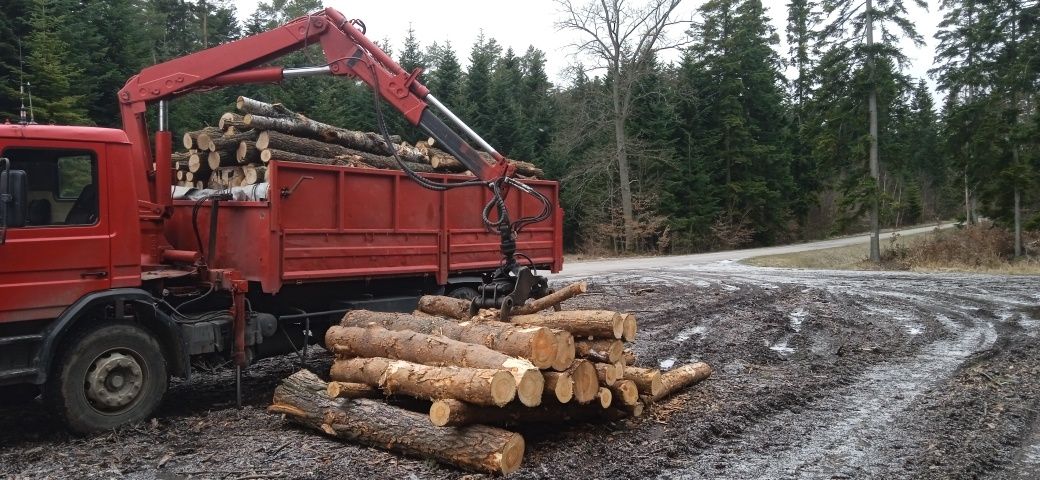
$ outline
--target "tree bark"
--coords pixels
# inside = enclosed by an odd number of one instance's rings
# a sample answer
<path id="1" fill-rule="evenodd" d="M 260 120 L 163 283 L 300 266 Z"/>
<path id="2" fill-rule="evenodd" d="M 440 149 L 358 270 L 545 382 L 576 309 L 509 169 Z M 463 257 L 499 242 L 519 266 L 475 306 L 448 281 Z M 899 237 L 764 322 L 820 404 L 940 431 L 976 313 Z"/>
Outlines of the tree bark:
<path id="1" fill-rule="evenodd" d="M 244 175 L 242 183 L 244 185 L 254 185 L 266 181 L 266 174 L 267 168 L 263 166 L 259 166 L 248 164 L 241 167 Z"/>
<path id="2" fill-rule="evenodd" d="M 267 130 L 260 133 L 256 140 L 256 145 L 259 150 L 272 149 L 289 151 L 310 156 L 326 158 L 334 158 L 339 155 L 346 155 L 353 151 L 339 145 L 327 143 L 322 141 L 290 135 L 276 131 Z"/>
<path id="3" fill-rule="evenodd" d="M 383 397 L 383 393 L 378 389 L 362 383 L 342 382 L 333 381 L 328 383 L 327 390 L 328 396 L 332 398 L 379 398 Z"/>
<path id="4" fill-rule="evenodd" d="M 394 158 L 351 149 L 350 153 L 338 156 L 335 158 L 358 161 L 376 168 L 386 169 L 401 170 L 400 166 Z M 434 173 L 433 167 L 427 164 L 409 161 L 402 159 L 402 161 L 411 171 L 422 173 Z"/>
<path id="5" fill-rule="evenodd" d="M 624 330 L 624 316 L 617 312 L 601 310 L 567 310 L 542 314 L 518 315 L 510 317 L 511 324 L 543 326 L 567 331 L 577 337 L 613 338 L 618 339 L 622 338 Z"/>
<path id="6" fill-rule="evenodd" d="M 445 296 L 425 295 L 419 298 L 418 307 L 419 310 L 429 314 L 443 316 L 460 320 L 470 320 L 470 315 L 469 310 L 470 306 L 470 302 L 466 300 L 462 299 Z"/>
<path id="7" fill-rule="evenodd" d="M 565 372 L 544 372 L 543 375 L 545 379 L 545 391 L 544 395 L 546 398 L 551 397 L 559 403 L 568 403 L 573 399 L 574 385 L 573 380 L 569 374 Z"/>
<path id="8" fill-rule="evenodd" d="M 598 380 L 603 385 L 613 385 L 620 379 L 623 372 L 623 367 L 621 371 L 619 371 L 614 364 L 604 363 L 593 363 L 594 367 L 596 368 Z"/>
<path id="9" fill-rule="evenodd" d="M 240 142 L 245 141 L 255 141 L 259 134 L 255 131 L 247 131 L 242 133 L 237 133 L 229 135 L 225 133 L 221 135 L 212 136 L 205 133 L 199 135 L 197 142 L 205 149 L 212 152 L 215 151 L 231 153 L 235 152 Z"/>
<path id="10" fill-rule="evenodd" d="M 247 97 L 239 96 L 236 102 L 236 108 L 240 111 L 247 114 L 253 114 L 271 117 L 294 117 L 296 113 L 288 109 L 279 103 L 272 104 L 256 100 Z"/>
<path id="11" fill-rule="evenodd" d="M 388 330 L 403 331 L 412 331 L 429 335 L 440 335 L 453 340 L 480 345 L 516 357 L 524 358 L 532 362 L 537 368 L 547 368 L 551 366 L 557 354 L 557 340 L 549 329 L 538 327 L 519 327 L 501 322 L 460 322 L 439 317 L 421 317 L 408 314 L 354 310 L 346 313 L 339 325 L 363 328 L 373 324 Z"/>
<path id="12" fill-rule="evenodd" d="M 585 358 L 597 362 L 613 364 L 621 361 L 623 352 L 623 345 L 621 341 L 617 340 L 597 339 L 593 340 L 575 340 L 576 357 Z"/>
<path id="13" fill-rule="evenodd" d="M 518 469 L 522 461 L 525 441 L 519 434 L 483 425 L 474 425 L 451 429 L 441 428 L 431 425 L 428 416 L 391 406 L 381 401 L 362 399 L 332 399 L 327 396 L 327 385 L 310 372 L 301 371 L 284 380 L 275 390 L 273 404 L 268 408 L 268 412 L 286 415 L 291 421 L 323 432 L 331 436 L 422 458 L 428 458 L 469 470 L 497 474 L 508 474 Z"/>
<path id="14" fill-rule="evenodd" d="M 299 114 L 289 117 L 273 117 L 254 114 L 246 114 L 243 120 L 246 125 L 252 128 L 262 130 L 271 130 L 298 137 L 304 137 L 383 156 L 391 156 L 396 151 L 403 161 L 418 163 L 427 163 L 428 159 L 414 147 L 404 144 L 398 144 L 388 147 L 381 136 L 376 133 L 352 131 L 315 121 Z"/>
<path id="15" fill-rule="evenodd" d="M 687 364 L 669 371 L 660 376 L 662 386 L 658 392 L 652 395 L 654 401 L 658 401 L 673 394 L 677 391 L 708 378 L 712 373 L 711 367 L 705 363 L 701 362 L 691 364 Z"/>
<path id="16" fill-rule="evenodd" d="M 204 176 L 208 174 L 211 170 L 208 162 L 208 158 L 204 160 L 198 153 L 190 155 L 187 163 L 189 172 L 195 174 L 195 177 Z"/>
<path id="17" fill-rule="evenodd" d="M 636 360 L 636 356 L 633 350 L 627 348 L 623 350 L 622 359 L 622 363 L 629 366 L 635 364 Z"/>
<path id="18" fill-rule="evenodd" d="M 564 301 L 580 294 L 588 292 L 587 282 L 582 281 L 567 286 L 553 293 L 541 298 L 531 300 L 523 305 L 518 306 L 514 306 L 511 312 L 514 315 L 524 315 L 533 314 L 551 307 L 558 305 Z"/>
<path id="19" fill-rule="evenodd" d="M 544 379 L 540 371 L 529 361 L 512 357 L 480 345 L 469 344 L 446 338 L 409 331 L 392 331 L 377 327 L 364 328 L 332 326 L 325 335 L 326 344 L 338 355 L 348 357 L 385 357 L 434 366 L 463 366 L 475 368 L 502 369 L 510 371 L 515 379 L 518 397 L 524 405 L 533 406 L 540 404 L 544 386 Z"/>
<path id="20" fill-rule="evenodd" d="M 211 170 L 215 170 L 222 167 L 238 166 L 238 163 L 231 152 L 223 151 L 210 151 L 207 156 L 207 162 Z"/>
<path id="21" fill-rule="evenodd" d="M 432 399 L 452 398 L 479 405 L 500 407 L 512 401 L 516 395 L 516 386 L 510 373 L 504 370 L 471 368 L 450 366 L 436 367 L 378 357 L 345 359 L 334 361 L 329 377 L 337 381 L 361 383 L 379 388 L 387 395 L 401 394 L 422 399 Z"/>
<path id="22" fill-rule="evenodd" d="M 305 163 L 328 165 L 350 165 L 350 163 L 344 160 L 308 156 L 286 151 L 271 149 L 261 150 L 260 157 L 262 163 L 266 164 L 272 161 L 283 161 Z"/>
<path id="23" fill-rule="evenodd" d="M 664 385 L 661 378 L 662 376 L 660 371 L 656 369 L 650 369 L 635 367 L 624 367 L 623 379 L 635 382 L 640 394 L 649 395 L 652 397 L 658 396 L 664 389 Z"/>
<path id="24" fill-rule="evenodd" d="M 626 342 L 631 342 L 635 341 L 637 326 L 636 315 L 629 313 L 624 313 L 622 340 Z"/>
<path id="25" fill-rule="evenodd" d="M 878 143 L 877 86 L 873 82 L 870 88 L 868 101 L 869 119 L 869 159 L 870 173 L 873 183 L 870 216 L 871 229 L 870 248 L 870 260 L 875 263 L 881 263 L 880 252 L 879 199 L 880 193 L 877 185 L 880 177 Z M 866 22 L 865 29 L 868 52 L 872 52 L 874 42 L 873 15 L 872 0 L 866 0 Z M 868 53 L 872 80 L 874 76 L 873 70 L 875 66 L 873 53 Z"/>
<path id="26" fill-rule="evenodd" d="M 419 142 L 415 148 L 426 156 L 429 160 L 430 165 L 435 169 L 453 173 L 463 172 L 469 170 L 459 160 L 450 154 L 429 145 L 428 142 Z M 507 158 L 507 162 L 514 167 L 516 173 L 529 177 L 544 178 L 544 171 L 533 164 L 529 162 Z M 477 152 L 489 165 L 495 163 L 492 157 L 484 152 Z"/>

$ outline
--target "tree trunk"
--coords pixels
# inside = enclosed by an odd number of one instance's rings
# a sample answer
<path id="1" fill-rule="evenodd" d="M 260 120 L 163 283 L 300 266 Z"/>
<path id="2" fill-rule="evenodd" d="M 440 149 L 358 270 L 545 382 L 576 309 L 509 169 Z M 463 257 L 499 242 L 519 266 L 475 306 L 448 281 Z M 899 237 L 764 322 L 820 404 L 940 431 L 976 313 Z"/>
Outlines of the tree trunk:
<path id="1" fill-rule="evenodd" d="M 617 340 L 597 339 L 593 340 L 575 340 L 576 357 L 585 358 L 597 362 L 613 364 L 621 361 L 623 354 L 623 345 L 621 341 Z"/>
<path id="2" fill-rule="evenodd" d="M 582 281 L 567 286 L 541 298 L 531 300 L 523 305 L 518 306 L 514 306 L 511 312 L 514 315 L 524 315 L 533 314 L 551 307 L 557 306 L 564 301 L 582 293 L 586 293 L 588 290 L 587 282 Z"/>
<path id="3" fill-rule="evenodd" d="M 557 343 L 557 354 L 551 366 L 553 370 L 562 371 L 570 367 L 573 363 L 576 357 L 576 350 L 574 337 L 569 332 L 556 329 L 551 329 L 556 337 Z"/>
<path id="4" fill-rule="evenodd" d="M 517 387 L 518 397 L 524 405 L 533 406 L 540 404 L 544 386 L 544 379 L 540 371 L 529 361 L 512 357 L 480 345 L 476 345 L 410 331 L 391 331 L 376 327 L 365 328 L 332 326 L 325 335 L 326 344 L 338 355 L 349 357 L 385 357 L 434 366 L 465 366 L 474 368 L 505 369 L 513 374 Z"/>
<path id="5" fill-rule="evenodd" d="M 351 153 L 351 151 L 345 147 L 316 140 L 289 135 L 276 131 L 267 130 L 260 133 L 256 140 L 256 145 L 259 150 L 271 149 L 290 151 L 301 154 L 315 157 L 330 158 Z"/>
<path id="6" fill-rule="evenodd" d="M 210 151 L 207 156 L 207 162 L 211 170 L 215 170 L 222 167 L 229 167 L 239 165 L 233 153 L 225 151 Z"/>
<path id="7" fill-rule="evenodd" d="M 574 383 L 573 390 L 573 399 L 580 404 L 586 404 L 595 399 L 599 389 L 599 382 L 596 370 L 592 363 L 584 360 L 575 360 L 571 367 L 565 371 L 570 376 Z"/>
<path id="8" fill-rule="evenodd" d="M 1022 239 L 1020 197 L 1021 197 L 1020 188 L 1016 185 L 1014 189 L 1014 239 L 1014 255 L 1017 259 L 1022 256 Z"/>
<path id="9" fill-rule="evenodd" d="M 573 398 L 574 390 L 574 382 L 569 373 L 563 372 L 544 372 L 543 375 L 545 379 L 545 391 L 544 396 L 547 397 L 551 396 L 553 399 L 562 404 L 570 402 Z"/>
<path id="10" fill-rule="evenodd" d="M 253 185 L 264 182 L 266 179 L 266 173 L 267 169 L 266 167 L 247 164 L 241 167 L 244 175 L 242 183 L 244 185 Z"/>
<path id="11" fill-rule="evenodd" d="M 428 142 L 419 142 L 415 148 L 429 159 L 429 163 L 435 169 L 455 173 L 463 172 L 468 170 L 460 161 L 450 154 L 436 148 L 429 146 Z M 532 163 L 520 160 L 511 159 L 507 159 L 508 163 L 515 168 L 516 173 L 529 177 L 544 178 L 544 171 Z M 489 165 L 495 163 L 492 157 L 484 152 L 477 152 Z"/>
<path id="12" fill-rule="evenodd" d="M 296 113 L 288 109 L 279 103 L 272 104 L 256 100 L 247 97 L 239 96 L 236 102 L 236 108 L 240 111 L 247 114 L 252 114 L 271 117 L 285 117 L 289 118 L 294 117 Z"/>
<path id="13" fill-rule="evenodd" d="M 524 328 L 501 322 L 460 322 L 439 317 L 421 317 L 407 314 L 354 310 L 346 313 L 339 325 L 363 328 L 373 324 L 389 330 L 404 331 L 412 331 L 429 335 L 440 335 L 453 340 L 480 345 L 516 357 L 528 359 L 538 368 L 547 368 L 551 366 L 557 354 L 557 340 L 549 329 L 538 327 L 530 327 Z"/>
<path id="14" fill-rule="evenodd" d="M 201 144 L 204 144 L 206 150 L 231 153 L 235 152 L 242 141 L 255 141 L 259 135 L 256 131 L 246 131 L 242 133 L 237 133 L 229 135 L 225 134 L 218 136 L 211 136 L 207 134 L 200 134 L 197 141 Z"/>
<path id="15" fill-rule="evenodd" d="M 878 152 L 878 128 L 877 89 L 874 70 L 875 64 L 872 52 L 868 61 L 870 65 L 872 82 L 868 99 L 869 117 L 869 158 L 870 174 L 873 181 L 870 216 L 871 229 L 870 248 L 870 260 L 875 263 L 880 263 L 881 259 L 880 252 L 879 199 L 878 183 L 880 175 Z M 874 41 L 872 0 L 866 0 L 866 39 L 868 51 L 872 51 Z"/>
<path id="16" fill-rule="evenodd" d="M 208 154 L 205 160 L 197 153 L 190 155 L 187 163 L 189 172 L 195 174 L 195 177 L 204 176 L 208 174 L 211 170 L 208 161 Z"/>
<path id="17" fill-rule="evenodd" d="M 430 424 L 428 416 L 391 406 L 379 401 L 363 399 L 332 399 L 327 396 L 327 385 L 310 372 L 301 371 L 284 380 L 275 390 L 273 403 L 267 410 L 272 413 L 285 414 L 291 421 L 319 430 L 329 435 L 422 458 L 432 458 L 438 461 L 466 469 L 493 474 L 508 474 L 518 469 L 522 461 L 525 441 L 519 434 L 483 425 L 475 425 L 452 429 L 440 428 Z"/>
<path id="18" fill-rule="evenodd" d="M 661 377 L 661 372 L 656 369 L 650 369 L 635 367 L 624 367 L 623 379 L 634 381 L 641 394 L 657 397 L 661 393 L 664 388 Z"/>
<path id="19" fill-rule="evenodd" d="M 510 373 L 504 370 L 471 368 L 450 366 L 444 367 L 435 367 L 378 357 L 374 358 L 358 358 L 338 360 L 333 363 L 329 377 L 338 381 L 361 383 L 379 388 L 387 395 L 400 394 L 423 399 L 432 399 L 452 398 L 479 405 L 500 407 L 512 401 L 516 395 L 516 386 Z"/>
<path id="20" fill-rule="evenodd" d="M 511 323 L 523 325 L 543 326 L 567 331 L 577 337 L 589 336 L 599 338 L 610 338 L 619 339 L 623 337 L 624 329 L 624 316 L 617 312 L 601 310 L 567 310 L 542 314 L 518 315 L 510 318 Z"/>
<path id="21" fill-rule="evenodd" d="M 624 251 L 632 251 L 635 243 L 635 237 L 633 203 L 629 173 L 630 168 L 627 156 L 627 136 L 626 132 L 627 108 L 623 104 L 621 86 L 615 81 L 612 90 L 612 95 L 614 115 L 615 139 L 615 151 L 618 167 L 625 240 Z M 615 80 L 620 78 L 619 72 L 615 71 Z"/>
<path id="22" fill-rule="evenodd" d="M 366 384 L 358 383 L 333 381 L 328 383 L 327 390 L 328 396 L 332 398 L 379 398 L 383 397 L 383 393 L 379 390 Z"/>
<path id="23" fill-rule="evenodd" d="M 428 314 L 443 316 L 460 320 L 470 320 L 470 315 L 469 310 L 471 302 L 463 299 L 444 296 L 425 295 L 419 298 L 418 309 Z"/>
<path id="24" fill-rule="evenodd" d="M 701 381 L 710 377 L 712 370 L 710 366 L 702 362 L 689 364 L 679 367 L 660 375 L 661 389 L 656 393 L 651 394 L 654 401 L 658 401 L 688 386 Z"/>
<path id="25" fill-rule="evenodd" d="M 428 163 L 427 157 L 413 147 L 406 144 L 399 144 L 387 147 L 380 135 L 374 133 L 353 131 L 318 122 L 298 114 L 291 117 L 274 117 L 252 114 L 246 114 L 243 120 L 246 125 L 252 128 L 262 130 L 271 130 L 294 136 L 307 138 L 384 156 L 391 156 L 395 150 L 402 160 L 417 163 Z"/>
<path id="26" fill-rule="evenodd" d="M 376 168 L 401 170 L 400 164 L 394 158 L 361 151 L 347 149 L 351 152 L 335 157 L 341 159 L 345 159 L 362 162 Z M 403 163 L 411 170 L 415 172 L 426 173 L 434 173 L 433 167 L 427 164 L 409 161 L 402 159 Z"/>
<path id="27" fill-rule="evenodd" d="M 602 419 L 611 420 L 628 416 L 627 412 L 615 409 L 606 410 L 596 407 L 573 404 L 549 404 L 534 408 L 529 408 L 513 405 L 502 408 L 476 406 L 450 399 L 434 401 L 430 408 L 429 421 L 439 427 L 458 427 L 483 424 L 506 426 L 537 424 L 552 424 L 556 425 Z"/>

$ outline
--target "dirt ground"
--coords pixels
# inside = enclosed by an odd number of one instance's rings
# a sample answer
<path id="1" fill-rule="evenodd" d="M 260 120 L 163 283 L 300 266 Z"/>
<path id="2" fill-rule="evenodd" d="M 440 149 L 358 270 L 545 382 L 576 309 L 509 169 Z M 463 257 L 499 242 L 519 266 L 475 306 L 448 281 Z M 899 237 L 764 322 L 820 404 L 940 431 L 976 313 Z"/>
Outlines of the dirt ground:
<path id="1" fill-rule="evenodd" d="M 590 294 L 568 303 L 566 308 L 601 307 L 631 311 L 639 314 L 638 364 L 665 368 L 699 359 L 717 369 L 709 380 L 660 404 L 642 418 L 596 424 L 522 430 L 528 445 L 523 467 L 513 478 L 971 478 L 1034 479 L 1040 462 L 1040 278 L 871 272 L 822 272 L 759 268 L 725 262 L 594 277 Z M 269 478 L 460 478 L 467 474 L 423 459 L 407 458 L 331 439 L 299 428 L 264 412 L 275 383 L 298 368 L 297 357 L 269 359 L 246 372 L 247 407 L 235 409 L 233 371 L 199 374 L 190 385 L 173 386 L 158 417 L 144 424 L 87 438 L 73 438 L 52 422 L 31 398 L 0 391 L 0 478 L 203 478 L 226 479 Z M 307 362 L 309 368 L 324 374 L 331 360 L 320 353 Z"/>

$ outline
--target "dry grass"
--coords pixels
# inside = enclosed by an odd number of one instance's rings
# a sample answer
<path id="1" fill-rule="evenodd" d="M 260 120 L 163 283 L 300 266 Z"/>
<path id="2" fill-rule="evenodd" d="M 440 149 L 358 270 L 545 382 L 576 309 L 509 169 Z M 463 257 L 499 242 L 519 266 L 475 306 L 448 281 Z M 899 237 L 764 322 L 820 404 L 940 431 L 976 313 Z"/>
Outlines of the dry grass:
<path id="1" fill-rule="evenodd" d="M 892 235 L 882 241 L 882 265 L 878 266 L 869 262 L 867 258 L 869 253 L 867 244 L 787 254 L 750 258 L 745 263 L 758 266 L 813 269 L 860 270 L 874 270 L 879 269 L 930 272 L 965 272 L 1018 275 L 1040 275 L 1040 260 L 1036 255 L 1040 249 L 1040 233 L 1030 233 L 1024 240 L 1027 255 L 1024 259 L 1012 260 L 1013 248 L 1012 237 L 1006 230 L 986 224 L 977 226 L 943 230 L 909 236 Z"/>

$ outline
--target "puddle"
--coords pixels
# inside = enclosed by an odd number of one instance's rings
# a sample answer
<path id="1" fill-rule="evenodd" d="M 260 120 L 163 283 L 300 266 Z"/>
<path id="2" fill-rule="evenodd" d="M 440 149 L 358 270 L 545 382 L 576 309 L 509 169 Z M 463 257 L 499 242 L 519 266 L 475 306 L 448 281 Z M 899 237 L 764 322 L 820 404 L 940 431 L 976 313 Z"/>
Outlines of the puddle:
<path id="1" fill-rule="evenodd" d="M 707 331 L 706 327 L 698 325 L 683 330 L 676 335 L 674 339 L 677 342 L 683 342 L 689 339 L 694 335 L 704 337 Z"/>

